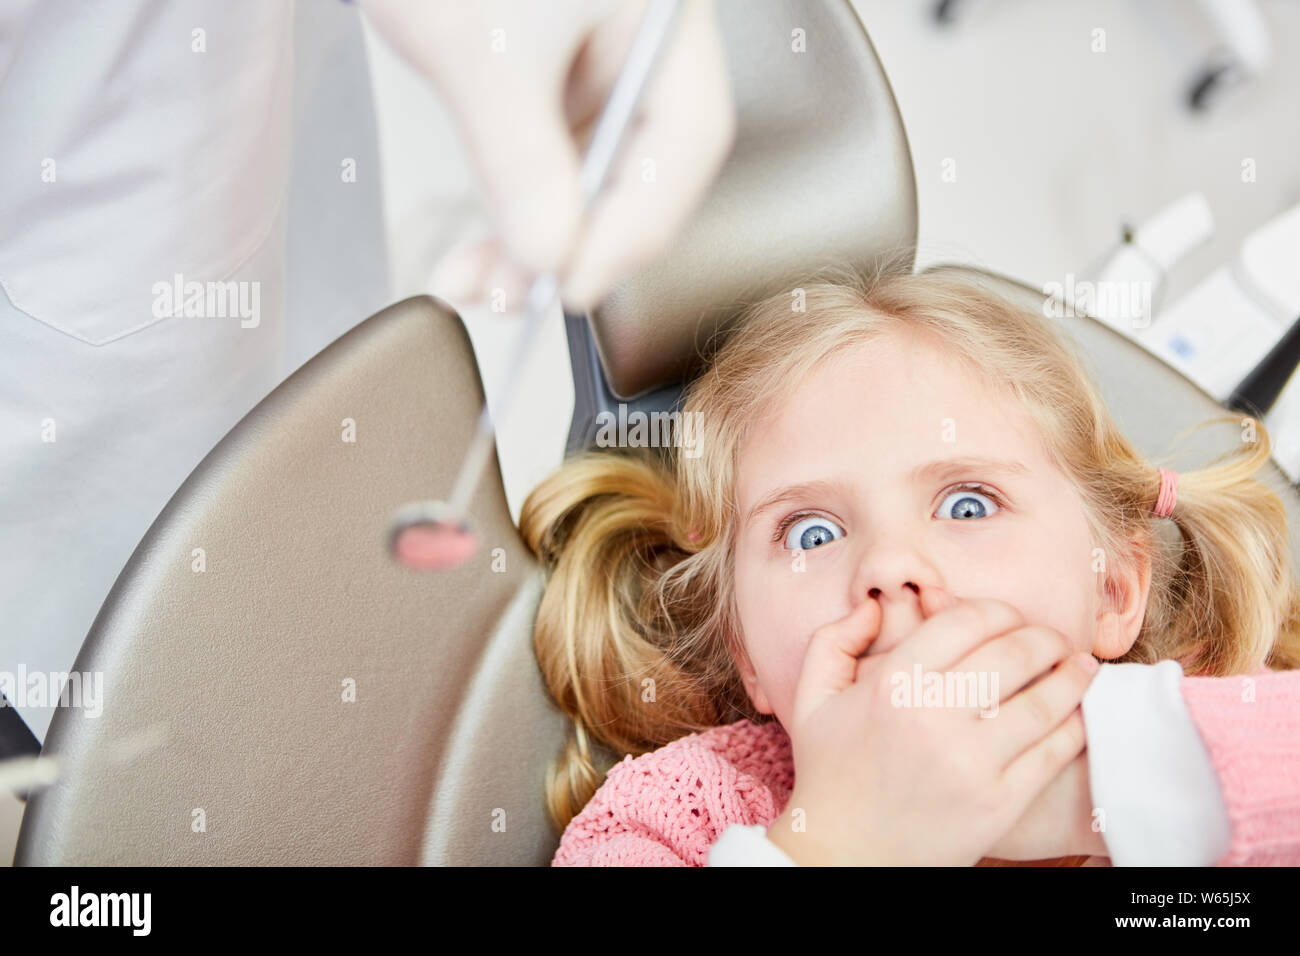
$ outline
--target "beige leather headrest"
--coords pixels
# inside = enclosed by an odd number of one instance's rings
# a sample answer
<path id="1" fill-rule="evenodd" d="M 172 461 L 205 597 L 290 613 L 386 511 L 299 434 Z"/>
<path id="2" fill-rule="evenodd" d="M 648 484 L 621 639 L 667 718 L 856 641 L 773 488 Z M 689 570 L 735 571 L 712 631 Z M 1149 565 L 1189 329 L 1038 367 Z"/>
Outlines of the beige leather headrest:
<path id="1" fill-rule="evenodd" d="M 680 380 L 696 348 L 717 327 L 727 325 L 747 303 L 788 287 L 793 279 L 832 262 L 862 262 L 901 249 L 911 258 L 916 238 L 915 183 L 907 141 L 889 83 L 859 19 L 847 0 L 722 0 L 717 4 L 739 113 L 737 142 L 707 199 L 668 253 L 624 282 L 590 314 L 597 348 L 614 395 L 630 399 L 652 388 Z"/>

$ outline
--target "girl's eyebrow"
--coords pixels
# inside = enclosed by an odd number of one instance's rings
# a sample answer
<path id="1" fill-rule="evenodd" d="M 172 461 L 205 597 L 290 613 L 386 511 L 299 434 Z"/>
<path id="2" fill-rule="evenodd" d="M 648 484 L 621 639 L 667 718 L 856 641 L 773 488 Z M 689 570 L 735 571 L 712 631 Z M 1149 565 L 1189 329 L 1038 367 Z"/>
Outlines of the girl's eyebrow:
<path id="1" fill-rule="evenodd" d="M 946 459 L 940 459 L 923 464 L 913 469 L 909 476 L 911 481 L 919 481 L 927 479 L 942 479 L 960 473 L 974 471 L 997 474 L 1007 477 L 1022 477 L 1030 474 L 1030 469 L 1021 462 L 986 458 L 975 456 L 968 456 Z"/>
<path id="2" fill-rule="evenodd" d="M 957 474 L 975 471 L 1011 477 L 1027 476 L 1031 469 L 1019 462 L 970 456 L 936 460 L 919 465 L 909 473 L 909 481 L 940 480 Z M 741 526 L 742 531 L 760 514 L 784 502 L 794 499 L 809 497 L 830 497 L 848 491 L 848 483 L 841 481 L 814 480 L 780 487 L 774 490 L 759 501 L 747 513 Z"/>
<path id="3" fill-rule="evenodd" d="M 808 497 L 831 497 L 838 493 L 844 493 L 848 488 L 847 483 L 840 481 L 815 480 L 779 487 L 763 498 L 747 513 L 741 526 L 742 531 L 760 514 L 784 502 L 794 499 Z"/>

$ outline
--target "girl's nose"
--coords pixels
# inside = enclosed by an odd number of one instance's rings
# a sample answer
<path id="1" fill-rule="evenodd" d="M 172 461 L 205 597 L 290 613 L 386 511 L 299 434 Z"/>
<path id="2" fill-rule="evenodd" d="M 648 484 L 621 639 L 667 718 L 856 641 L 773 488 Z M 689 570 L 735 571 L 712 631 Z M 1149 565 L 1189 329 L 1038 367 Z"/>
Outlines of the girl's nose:
<path id="1" fill-rule="evenodd" d="M 868 590 L 868 596 L 878 601 L 881 607 L 880 634 L 868 650 L 868 654 L 878 654 L 890 651 L 908 637 L 924 620 L 920 596 L 920 584 L 911 580 L 905 580 L 892 587 L 873 587 Z"/>
<path id="2" fill-rule="evenodd" d="M 902 589 L 910 590 L 920 596 L 920 587 L 914 581 L 905 581 L 902 585 Z M 881 587 L 873 587 L 868 590 L 868 596 L 880 601 L 884 593 Z"/>
<path id="3" fill-rule="evenodd" d="M 899 529 L 891 541 L 882 534 L 869 543 L 858 562 L 853 579 L 853 606 L 860 604 L 865 597 L 880 603 L 880 634 L 867 650 L 867 654 L 882 654 L 895 648 L 920 626 L 927 615 L 920 597 L 930 589 L 943 587 L 938 568 L 928 558 L 908 529 Z"/>

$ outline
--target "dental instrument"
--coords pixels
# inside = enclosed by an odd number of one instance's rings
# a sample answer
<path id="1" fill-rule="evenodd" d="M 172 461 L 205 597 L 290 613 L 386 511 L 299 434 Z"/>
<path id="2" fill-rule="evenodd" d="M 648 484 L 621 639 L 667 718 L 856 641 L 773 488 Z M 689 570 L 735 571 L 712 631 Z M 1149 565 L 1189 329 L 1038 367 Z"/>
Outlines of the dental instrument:
<path id="1" fill-rule="evenodd" d="M 541 325 L 559 295 L 560 276 L 553 272 L 537 276 L 530 286 L 525 303 L 526 320 L 493 403 L 484 402 L 475 433 L 455 481 L 449 502 L 434 500 L 412 502 L 395 512 L 390 519 L 388 539 L 391 556 L 410 568 L 444 571 L 459 566 L 473 554 L 478 544 L 466 515 L 470 498 L 477 484 L 495 438 L 491 406 L 502 420 L 519 387 L 522 369 Z M 579 174 L 585 210 L 588 214 L 605 184 L 636 109 L 680 7 L 680 0 L 652 0 L 633 40 L 629 54 L 599 118 Z"/>

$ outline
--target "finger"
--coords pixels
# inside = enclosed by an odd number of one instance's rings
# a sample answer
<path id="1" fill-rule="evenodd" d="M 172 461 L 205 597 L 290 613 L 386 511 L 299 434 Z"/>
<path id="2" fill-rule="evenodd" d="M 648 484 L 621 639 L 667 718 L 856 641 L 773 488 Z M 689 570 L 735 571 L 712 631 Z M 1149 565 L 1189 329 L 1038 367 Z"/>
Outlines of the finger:
<path id="1" fill-rule="evenodd" d="M 467 243 L 454 250 L 438 263 L 427 284 L 429 292 L 457 306 L 486 303 L 496 312 L 515 314 L 526 309 L 531 277 L 518 267 L 505 251 L 499 238 L 493 238 Z"/>
<path id="2" fill-rule="evenodd" d="M 844 617 L 818 629 L 809 641 L 796 689 L 793 719 L 797 726 L 825 701 L 854 683 L 858 657 L 864 653 L 879 633 L 881 614 L 879 603 L 869 597 Z"/>
<path id="3" fill-rule="evenodd" d="M 1032 748 L 1079 706 L 1097 670 L 1096 661 L 1088 654 L 1077 654 L 1065 661 L 1050 674 L 1001 704 L 991 724 L 997 724 L 995 746 L 1005 766 Z"/>
<path id="4" fill-rule="evenodd" d="M 501 63 L 502 74 L 485 83 L 477 96 L 453 97 L 454 114 L 484 194 L 485 203 L 499 231 L 506 255 L 523 271 L 533 273 L 556 271 L 570 258 L 581 221 L 583 202 L 579 184 L 579 156 L 564 117 L 561 92 L 563 65 L 560 61 L 536 59 L 519 50 Z"/>
<path id="5" fill-rule="evenodd" d="M 923 622 L 910 637 L 890 652 L 895 658 L 893 666 L 909 669 L 917 664 L 928 670 L 949 670 L 974 649 L 994 637 L 1026 625 L 1023 616 L 1018 609 L 1006 602 L 987 598 L 971 598 L 961 600 Z"/>
<path id="6" fill-rule="evenodd" d="M 427 291 L 452 303 L 474 302 L 481 299 L 488 282 L 488 278 L 504 256 L 499 239 L 493 237 L 460 243 L 442 257 L 435 266 L 427 283 Z"/>
<path id="7" fill-rule="evenodd" d="M 1019 819 L 1037 795 L 1085 749 L 1086 743 L 1085 727 L 1081 710 L 1077 707 L 1046 736 L 1016 758 L 1003 772 L 1002 779 L 1008 803 L 1014 811 L 1014 818 Z"/>
<path id="8" fill-rule="evenodd" d="M 942 611 L 954 606 L 957 602 L 956 598 L 943 588 L 936 586 L 931 586 L 923 589 L 920 601 L 923 617 L 927 619 Z"/>
<path id="9" fill-rule="evenodd" d="M 495 263 L 489 273 L 486 286 L 481 295 L 481 299 L 490 303 L 494 311 L 513 314 L 524 311 L 528 303 L 528 295 L 531 282 L 529 277 L 508 258 L 502 258 Z"/>
<path id="10" fill-rule="evenodd" d="M 630 130 L 604 192 L 594 203 L 563 278 L 561 299 L 581 311 L 592 308 L 618 281 L 660 256 L 695 210 L 729 154 L 735 135 L 735 108 L 725 56 L 711 3 L 691 3 L 682 11 L 677 37 L 664 53 L 657 75 L 650 81 L 639 122 Z"/>
<path id="11" fill-rule="evenodd" d="M 593 128 L 626 61 L 635 36 L 648 6 L 647 0 L 620 0 L 608 16 L 602 17 L 580 47 L 570 71 L 570 79 L 564 91 L 564 109 L 567 122 L 584 155 Z M 677 38 L 669 37 L 669 43 Z"/>
<path id="12" fill-rule="evenodd" d="M 1053 628 L 1040 626 L 1027 626 L 996 637 L 973 651 L 956 666 L 958 670 L 989 676 L 993 681 L 997 692 L 991 701 L 995 705 L 1000 701 L 1007 701 L 1039 677 L 1048 674 L 1055 665 L 1071 656 L 1073 649 L 1065 636 Z"/>

